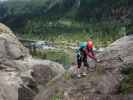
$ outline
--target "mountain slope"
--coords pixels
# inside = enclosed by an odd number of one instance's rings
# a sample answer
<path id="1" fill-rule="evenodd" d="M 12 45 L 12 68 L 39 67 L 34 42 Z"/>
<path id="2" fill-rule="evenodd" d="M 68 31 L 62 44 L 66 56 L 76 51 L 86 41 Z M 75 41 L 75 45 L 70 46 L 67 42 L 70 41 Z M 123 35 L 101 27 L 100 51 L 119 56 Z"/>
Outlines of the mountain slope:
<path id="1" fill-rule="evenodd" d="M 118 0 L 120 1 L 112 0 L 109 1 L 105 0 L 43 0 L 45 1 L 39 0 L 32 0 L 22 1 L 24 0 L 19 1 L 13 0 L 9 0 L 9 1 L 1 3 L 0 4 L 0 21 L 10 26 L 14 31 L 24 33 L 33 33 L 38 34 L 36 33 L 41 33 L 45 34 L 45 30 L 47 34 L 51 32 L 47 31 L 47 30 L 51 30 L 54 28 L 58 29 L 60 22 L 58 25 L 58 21 L 67 20 L 75 25 L 74 27 L 82 27 L 79 25 L 84 25 L 80 32 L 84 30 L 89 30 L 89 24 L 96 25 L 97 23 L 100 24 L 105 22 L 106 23 L 111 23 L 113 22 L 115 26 L 117 22 L 119 27 L 124 26 L 129 30 L 133 30 L 132 26 L 133 18 L 132 10 L 133 8 L 133 1 L 131 0 Z M 52 29 L 49 29 L 49 27 L 43 27 L 44 25 L 48 26 L 47 23 L 52 23 Z M 57 33 L 62 33 L 62 29 L 61 28 L 61 32 L 59 28 L 58 32 L 54 32 Z M 67 30 L 68 27 L 63 27 Z M 30 24 L 32 26 L 29 28 Z M 61 26 L 65 26 L 63 25 L 61 24 Z M 85 28 L 88 27 L 88 29 Z M 77 33 L 76 30 L 75 33 Z M 105 25 L 100 25 L 103 26 Z M 70 32 L 65 32 L 68 33 Z"/>
<path id="2" fill-rule="evenodd" d="M 51 15 L 51 14 L 56 16 L 58 13 L 63 16 L 64 14 L 72 11 L 77 9 L 78 10 L 76 14 L 74 12 L 75 17 L 81 17 L 81 20 L 86 19 L 90 19 L 90 17 L 96 17 L 96 19 L 102 19 L 102 17 L 110 17 L 112 16 L 117 17 L 121 17 L 124 16 L 132 5 L 133 3 L 131 0 L 118 0 L 120 1 L 112 0 L 108 1 L 104 0 L 70 0 L 49 0 L 39 1 L 35 0 L 31 1 L 11 1 L 9 0 L 9 2 L 5 2 L 0 4 L 4 6 L 2 7 L 1 5 L 1 10 L 3 7 L 3 9 L 7 7 L 9 11 L 12 10 L 14 10 L 14 14 L 13 12 L 12 15 L 17 15 L 17 13 L 17 11 L 20 11 L 18 14 L 27 14 L 30 12 L 26 11 L 27 8 L 27 10 L 29 9 L 31 14 L 34 14 L 32 13 L 39 15 L 38 12 L 33 12 L 36 11 L 38 8 L 41 16 L 41 14 L 43 15 L 48 14 L 46 15 Z M 22 8 L 24 9 L 26 10 L 22 10 Z M 25 13 L 22 13 L 23 12 Z M 120 13 L 120 16 L 119 15 Z"/>

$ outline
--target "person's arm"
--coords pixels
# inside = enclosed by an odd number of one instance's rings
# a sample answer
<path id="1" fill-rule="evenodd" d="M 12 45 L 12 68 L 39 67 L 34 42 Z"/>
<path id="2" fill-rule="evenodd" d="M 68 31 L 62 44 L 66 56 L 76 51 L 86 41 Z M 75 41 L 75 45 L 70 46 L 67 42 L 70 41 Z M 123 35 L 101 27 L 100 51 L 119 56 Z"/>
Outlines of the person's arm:
<path id="1" fill-rule="evenodd" d="M 93 49 L 91 52 L 93 59 L 97 61 L 95 53 L 94 54 Z"/>
<path id="2" fill-rule="evenodd" d="M 92 55 L 94 60 L 97 61 L 97 59 L 95 54 L 92 50 Z"/>
<path id="3" fill-rule="evenodd" d="M 91 59 L 93 59 L 97 61 L 96 57 L 93 51 L 90 51 L 90 53 L 86 50 L 85 51 L 88 57 L 90 57 Z M 91 54 L 90 54 L 91 53 Z"/>

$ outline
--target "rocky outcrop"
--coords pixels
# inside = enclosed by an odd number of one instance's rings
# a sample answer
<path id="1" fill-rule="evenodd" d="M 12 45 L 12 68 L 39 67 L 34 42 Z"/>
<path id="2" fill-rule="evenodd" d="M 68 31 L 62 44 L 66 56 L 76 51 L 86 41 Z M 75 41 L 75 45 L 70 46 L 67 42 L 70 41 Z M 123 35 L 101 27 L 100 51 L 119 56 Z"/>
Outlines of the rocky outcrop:
<path id="1" fill-rule="evenodd" d="M 121 81 L 123 77 L 121 75 L 121 70 L 124 64 L 129 64 L 133 63 L 132 60 L 133 62 L 133 35 L 129 36 L 126 36 L 118 40 L 113 43 L 108 47 L 106 49 L 103 53 L 99 55 L 99 58 L 101 61 L 99 64 L 101 67 L 102 65 L 106 73 L 108 73 L 107 75 L 105 74 L 107 76 L 102 77 L 102 78 L 98 86 L 99 88 L 100 86 L 100 93 L 112 94 L 117 92 L 119 90 L 120 82 Z"/>
<path id="2" fill-rule="evenodd" d="M 0 100 L 18 100 L 18 89 L 23 82 L 21 78 L 21 74 L 25 71 L 26 71 L 30 68 L 27 66 L 22 65 L 24 64 L 20 64 L 21 66 L 17 63 L 18 60 L 22 60 L 22 62 L 25 58 L 29 57 L 29 54 L 28 49 L 27 49 L 18 41 L 16 37 L 10 29 L 4 25 L 0 23 L 0 81 L 1 79 L 0 84 Z M 29 77 L 28 75 L 27 77 Z"/>
<path id="3" fill-rule="evenodd" d="M 44 92 L 40 92 L 36 97 L 35 100 L 51 100 L 51 98 L 61 98 L 61 100 L 105 100 L 132 100 L 131 95 L 130 97 L 125 95 L 120 95 L 119 89 L 120 89 L 121 82 L 123 78 L 122 74 L 121 73 L 121 69 L 122 69 L 124 64 L 128 64 L 133 63 L 133 35 L 129 35 L 131 36 L 126 36 L 118 40 L 113 43 L 108 47 L 101 53 L 97 55 L 97 58 L 101 60 L 96 64 L 97 66 L 96 71 L 92 72 L 89 72 L 87 76 L 79 79 L 75 78 L 72 73 L 74 68 L 71 68 L 68 73 L 66 73 L 62 76 L 52 81 L 51 80 L 51 84 L 48 84 L 47 87 Z"/>
<path id="4" fill-rule="evenodd" d="M 63 66 L 57 63 L 55 63 L 51 61 L 45 60 L 46 61 L 42 60 L 34 60 L 32 64 L 33 64 L 33 71 L 32 75 L 38 84 L 44 86 L 51 80 L 54 79 L 52 78 L 58 75 L 60 75 L 64 73 L 64 68 L 62 67 Z"/>
<path id="5" fill-rule="evenodd" d="M 1 23 L 0 24 L 0 33 L 5 33 L 14 35 L 12 34 L 13 32 L 9 29 L 11 28 L 9 28 L 5 25 Z"/>
<path id="6" fill-rule="evenodd" d="M 63 69 L 62 65 L 55 63 L 51 61 L 47 61 L 37 60 L 33 59 L 31 55 L 29 53 L 28 49 L 23 46 L 18 40 L 17 38 L 10 29 L 6 26 L 0 23 L 0 81 L 0 100 L 33 100 L 34 96 L 44 87 L 46 83 L 48 83 L 51 79 L 64 72 L 64 67 Z"/>
<path id="7" fill-rule="evenodd" d="M 29 56 L 29 54 L 28 49 L 27 49 L 21 44 L 13 33 L 9 28 L 2 24 L 0 24 L 0 48 L 1 46 L 0 53 L 0 58 L 4 59 L 8 58 L 6 59 L 18 59 L 21 58 L 19 59 L 24 58 L 28 56 Z"/>

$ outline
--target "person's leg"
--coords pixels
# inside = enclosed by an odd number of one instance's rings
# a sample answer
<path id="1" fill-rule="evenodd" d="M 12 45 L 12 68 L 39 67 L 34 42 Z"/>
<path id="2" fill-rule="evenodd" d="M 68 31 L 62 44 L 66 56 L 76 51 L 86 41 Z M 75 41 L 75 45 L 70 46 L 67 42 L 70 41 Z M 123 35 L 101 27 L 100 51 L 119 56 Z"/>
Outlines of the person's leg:
<path id="1" fill-rule="evenodd" d="M 87 56 L 84 56 L 83 60 L 84 66 L 85 67 L 89 68 L 89 65 L 87 61 Z"/>
<path id="2" fill-rule="evenodd" d="M 84 70 L 83 75 L 85 75 L 86 76 L 88 72 L 87 70 L 89 69 L 89 66 L 87 62 L 87 57 L 85 55 L 83 58 Z"/>
<path id="3" fill-rule="evenodd" d="M 77 55 L 77 67 L 80 68 L 81 66 L 81 56 L 79 55 Z"/>
<path id="4" fill-rule="evenodd" d="M 82 62 L 81 58 L 77 58 L 77 76 L 80 77 L 81 77 L 80 73 L 80 69 Z"/>

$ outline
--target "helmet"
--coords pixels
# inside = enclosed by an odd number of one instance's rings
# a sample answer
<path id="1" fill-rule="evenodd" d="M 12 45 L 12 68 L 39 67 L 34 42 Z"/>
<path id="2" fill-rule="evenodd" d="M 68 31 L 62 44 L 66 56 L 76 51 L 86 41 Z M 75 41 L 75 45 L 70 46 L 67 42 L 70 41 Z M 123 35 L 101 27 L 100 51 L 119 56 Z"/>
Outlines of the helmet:
<path id="1" fill-rule="evenodd" d="M 92 50 L 93 46 L 93 41 L 91 40 L 90 39 L 87 43 L 87 48 L 91 48 Z"/>
<path id="2" fill-rule="evenodd" d="M 87 42 L 81 42 L 80 44 L 80 48 L 86 48 L 87 44 Z"/>

